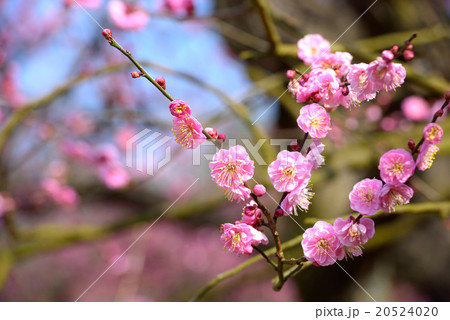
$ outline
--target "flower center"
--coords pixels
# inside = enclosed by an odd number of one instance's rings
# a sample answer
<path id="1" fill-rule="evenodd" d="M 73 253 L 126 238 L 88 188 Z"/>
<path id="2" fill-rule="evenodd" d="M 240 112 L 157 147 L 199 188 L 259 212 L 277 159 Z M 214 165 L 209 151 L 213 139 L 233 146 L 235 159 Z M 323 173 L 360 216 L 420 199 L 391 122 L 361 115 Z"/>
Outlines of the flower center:
<path id="1" fill-rule="evenodd" d="M 403 165 L 401 162 L 395 162 L 394 164 L 393 162 L 392 168 L 392 172 L 396 174 L 400 174 L 403 173 L 404 170 Z"/>
<path id="2" fill-rule="evenodd" d="M 179 114 L 183 113 L 184 109 L 184 106 L 182 104 L 178 104 L 175 109 L 175 111 Z"/>
<path id="3" fill-rule="evenodd" d="M 296 173 L 296 169 L 293 167 L 288 167 L 284 169 L 283 170 L 283 175 L 287 178 L 292 178 Z"/>
<path id="4" fill-rule="evenodd" d="M 239 246 L 239 245 L 241 241 L 241 234 L 239 233 L 234 233 L 232 237 L 232 246 L 235 247 Z"/>
<path id="5" fill-rule="evenodd" d="M 234 163 L 228 163 L 226 167 L 228 168 L 226 169 L 230 172 L 232 172 L 236 171 L 236 164 Z"/>
<path id="6" fill-rule="evenodd" d="M 326 250 L 328 246 L 328 241 L 324 239 L 322 239 L 318 241 L 317 246 L 318 247 L 324 250 Z"/>
<path id="7" fill-rule="evenodd" d="M 431 139 L 435 139 L 439 131 L 436 127 L 431 127 L 430 131 L 429 132 L 429 138 Z"/>

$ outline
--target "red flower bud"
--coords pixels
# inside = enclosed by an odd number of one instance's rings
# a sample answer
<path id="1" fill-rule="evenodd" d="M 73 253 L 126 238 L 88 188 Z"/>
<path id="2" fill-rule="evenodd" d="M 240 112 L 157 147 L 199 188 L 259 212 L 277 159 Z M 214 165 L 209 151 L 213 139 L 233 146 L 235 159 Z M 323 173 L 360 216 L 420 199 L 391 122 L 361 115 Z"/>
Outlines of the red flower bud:
<path id="1" fill-rule="evenodd" d="M 142 76 L 142 73 L 137 71 L 135 71 L 131 72 L 132 79 L 133 78 L 138 78 Z"/>
<path id="2" fill-rule="evenodd" d="M 166 89 L 166 85 L 165 80 L 163 77 L 156 77 L 155 80 L 164 90 Z"/>
<path id="3" fill-rule="evenodd" d="M 409 61 L 413 59 L 414 57 L 415 56 L 413 51 L 409 50 L 405 50 L 403 54 L 404 59 L 407 61 Z"/>
<path id="4" fill-rule="evenodd" d="M 103 29 L 102 34 L 105 39 L 109 42 L 111 42 L 113 40 L 112 33 L 110 29 Z"/>
<path id="5" fill-rule="evenodd" d="M 295 70 L 287 70 L 286 72 L 286 76 L 288 79 L 292 79 L 294 78 L 296 73 Z"/>
<path id="6" fill-rule="evenodd" d="M 274 217 L 278 218 L 279 217 L 283 216 L 283 210 L 281 209 L 277 209 L 274 214 Z"/>
<path id="7" fill-rule="evenodd" d="M 397 45 L 394 45 L 391 49 L 391 51 L 394 55 L 398 52 L 399 48 Z"/>
<path id="8" fill-rule="evenodd" d="M 222 133 L 220 134 L 219 134 L 217 138 L 220 143 L 224 143 L 226 139 L 226 135 Z"/>
<path id="9" fill-rule="evenodd" d="M 414 140 L 410 139 L 408 142 L 408 147 L 411 151 L 415 149 L 415 144 Z"/>

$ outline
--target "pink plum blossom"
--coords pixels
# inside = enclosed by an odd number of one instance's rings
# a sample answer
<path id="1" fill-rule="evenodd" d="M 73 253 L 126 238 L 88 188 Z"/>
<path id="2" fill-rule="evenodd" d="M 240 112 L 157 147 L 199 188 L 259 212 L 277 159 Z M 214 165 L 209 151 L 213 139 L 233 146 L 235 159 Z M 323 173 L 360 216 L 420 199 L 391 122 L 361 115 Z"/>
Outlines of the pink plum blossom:
<path id="1" fill-rule="evenodd" d="M 133 4 L 129 3 L 119 0 L 113 0 L 108 3 L 108 8 L 109 14 L 114 24 L 118 27 L 125 30 L 140 30 L 144 28 L 149 20 L 149 16 L 147 12 L 139 8 Z"/>
<path id="2" fill-rule="evenodd" d="M 303 235 L 302 246 L 304 254 L 307 260 L 312 262 L 316 266 L 326 266 L 334 264 L 336 260 L 340 260 L 344 258 L 345 252 L 343 247 L 332 225 L 323 221 L 317 221 L 313 227 L 306 230 Z"/>
<path id="3" fill-rule="evenodd" d="M 172 101 L 169 106 L 170 111 L 173 116 L 182 119 L 180 118 L 185 118 L 190 116 L 191 114 L 191 110 L 188 104 L 181 100 L 175 99 L 177 100 Z"/>
<path id="4" fill-rule="evenodd" d="M 424 171 L 430 168 L 432 165 L 435 158 L 436 154 L 439 150 L 439 148 L 434 144 L 427 142 L 429 141 L 424 141 L 424 142 L 420 148 L 419 151 L 416 161 L 416 165 L 418 170 Z"/>
<path id="5" fill-rule="evenodd" d="M 63 207 L 75 207 L 79 201 L 79 197 L 76 191 L 71 187 L 63 184 L 59 181 L 55 179 L 51 178 L 47 178 L 42 182 L 41 187 L 44 192 L 54 203 Z"/>
<path id="6" fill-rule="evenodd" d="M 299 59 L 303 60 L 305 64 L 309 65 L 313 63 L 317 59 L 323 55 L 329 53 L 330 43 L 319 34 L 308 34 L 297 42 L 298 50 L 297 52 Z"/>
<path id="7" fill-rule="evenodd" d="M 389 151 L 382 155 L 380 159 L 378 168 L 380 172 L 381 179 L 388 184 L 401 184 L 407 181 L 413 174 L 415 170 L 415 161 L 410 153 L 403 149 L 394 149 Z"/>
<path id="8" fill-rule="evenodd" d="M 348 67 L 347 80 L 350 84 L 349 88 L 353 95 L 355 100 L 360 102 L 366 100 L 370 100 L 374 99 L 376 95 L 376 91 L 373 86 L 373 85 L 369 79 L 367 73 L 367 69 L 368 65 L 364 63 L 355 64 Z"/>
<path id="9" fill-rule="evenodd" d="M 376 60 L 370 63 L 366 70 L 369 80 L 372 84 L 375 91 L 386 90 L 384 91 L 389 91 L 393 90 L 401 85 L 404 81 L 406 76 L 406 72 L 403 66 L 400 64 L 386 61 L 385 59 L 378 57 Z"/>
<path id="10" fill-rule="evenodd" d="M 252 178 L 254 170 L 254 163 L 250 158 L 244 147 L 238 145 L 228 149 L 222 149 L 217 152 L 209 164 L 211 171 L 211 176 L 220 188 L 224 190 L 229 199 L 245 199 L 250 196 L 251 190 L 242 185 L 251 178 Z"/>
<path id="11" fill-rule="evenodd" d="M 434 144 L 440 143 L 443 135 L 443 131 L 442 127 L 435 123 L 430 123 L 425 126 L 425 127 L 423 131 L 423 136 L 425 140 L 429 143 Z"/>
<path id="12" fill-rule="evenodd" d="M 310 179 L 310 164 L 303 155 L 298 152 L 292 152 L 284 150 L 277 154 L 277 159 L 268 166 L 268 173 L 271 181 L 277 191 L 282 192 L 289 192 L 293 190 L 304 181 Z"/>
<path id="13" fill-rule="evenodd" d="M 317 141 L 313 141 L 310 145 L 309 144 L 308 151 L 305 157 L 308 162 L 310 163 L 311 167 L 311 171 L 313 171 L 320 167 L 325 161 L 325 159 L 322 153 L 324 151 L 325 145 L 322 143 Z"/>
<path id="14" fill-rule="evenodd" d="M 203 129 L 202 126 L 198 120 L 192 116 L 184 118 L 173 117 L 173 127 L 172 131 L 175 136 L 175 141 L 183 146 L 187 147 L 188 149 L 192 149 L 196 148 L 200 145 L 206 140 L 206 136 L 202 132 Z"/>
<path id="15" fill-rule="evenodd" d="M 250 226 L 245 223 L 240 222 L 236 220 L 235 224 L 226 223 L 222 225 L 221 230 L 223 234 L 220 239 L 228 250 L 235 253 L 239 255 L 244 254 L 250 255 L 252 253 L 253 249 L 252 245 L 256 246 L 262 243 L 267 245 L 268 241 L 266 236 L 261 232 Z"/>
<path id="16" fill-rule="evenodd" d="M 380 207 L 383 211 L 388 212 L 392 212 L 395 210 L 395 206 L 399 205 L 408 204 L 414 193 L 412 188 L 404 184 L 395 185 L 385 184 L 382 189 L 380 193 Z"/>
<path id="17" fill-rule="evenodd" d="M 118 189 L 124 188 L 128 185 L 130 181 L 130 177 L 128 173 L 124 168 L 119 165 L 103 165 L 105 166 L 100 166 L 98 170 L 100 177 L 108 188 L 113 190 Z"/>
<path id="18" fill-rule="evenodd" d="M 297 122 L 300 128 L 304 131 L 308 133 L 314 140 L 326 137 L 328 133 L 331 129 L 331 120 L 330 116 L 324 107 L 314 103 L 313 104 L 307 105 L 301 108 L 299 118 L 298 116 Z"/>
<path id="19" fill-rule="evenodd" d="M 253 227 L 257 228 L 260 226 L 262 217 L 262 212 L 259 208 L 256 202 L 252 200 L 244 209 L 241 221 Z"/>
<path id="20" fill-rule="evenodd" d="M 280 205 L 284 216 L 292 214 L 297 215 L 297 210 L 306 211 L 308 210 L 310 204 L 310 200 L 314 194 L 310 190 L 308 184 L 310 179 L 307 179 L 290 192 L 287 195 L 283 200 Z"/>
<path id="21" fill-rule="evenodd" d="M 324 54 L 316 59 L 311 65 L 311 69 L 317 69 L 315 68 L 326 69 L 331 69 L 335 71 L 338 78 L 344 76 L 347 72 L 353 58 L 351 54 L 347 52 L 336 52 L 334 53 L 330 53 Z"/>
<path id="22" fill-rule="evenodd" d="M 333 227 L 340 241 L 344 246 L 349 247 L 359 246 L 365 244 L 368 240 L 372 238 L 375 232 L 375 224 L 373 220 L 369 218 L 362 218 L 357 221 L 352 215 L 346 220 L 341 218 L 337 218 L 334 223 Z"/>
<path id="23" fill-rule="evenodd" d="M 365 179 L 355 184 L 352 190 L 349 195 L 350 203 L 350 207 L 354 210 L 364 215 L 371 215 L 376 213 L 379 208 L 379 197 L 381 189 L 383 185 L 382 181 L 375 179 Z"/>
<path id="24" fill-rule="evenodd" d="M 77 160 L 86 163 L 90 161 L 93 149 L 89 144 L 83 141 L 79 140 L 76 141 L 72 140 L 64 140 L 60 145 L 61 151 L 69 158 Z"/>
<path id="25" fill-rule="evenodd" d="M 412 121 L 418 122 L 425 121 L 430 118 L 431 113 L 431 109 L 427 101 L 421 97 L 412 95 L 402 100 L 401 105 L 401 109 L 403 113 L 406 118 Z"/>

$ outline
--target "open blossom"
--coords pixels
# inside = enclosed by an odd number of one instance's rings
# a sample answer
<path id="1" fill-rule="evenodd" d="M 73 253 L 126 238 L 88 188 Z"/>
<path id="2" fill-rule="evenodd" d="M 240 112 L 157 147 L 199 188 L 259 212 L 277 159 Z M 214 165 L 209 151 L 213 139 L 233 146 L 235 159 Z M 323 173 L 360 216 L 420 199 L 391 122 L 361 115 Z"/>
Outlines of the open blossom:
<path id="1" fill-rule="evenodd" d="M 430 124 L 426 125 L 423 131 L 423 136 L 426 141 L 427 142 L 433 144 L 440 143 L 441 140 L 443 135 L 443 131 L 442 127 L 435 123 L 428 123 Z"/>
<path id="2" fill-rule="evenodd" d="M 369 79 L 367 73 L 367 69 L 368 65 L 364 63 L 355 64 L 348 67 L 347 80 L 350 84 L 350 90 L 356 100 L 360 102 L 366 100 L 370 100 L 374 99 L 376 95 L 376 91 L 373 86 L 373 85 Z"/>
<path id="3" fill-rule="evenodd" d="M 365 244 L 368 240 L 372 238 L 375 233 L 375 224 L 373 220 L 369 218 L 362 218 L 357 221 L 352 215 L 346 220 L 339 218 L 336 219 L 333 226 L 336 233 L 340 241 L 344 246 L 348 247 L 359 246 Z"/>
<path id="4" fill-rule="evenodd" d="M 326 109 L 334 110 L 339 104 L 335 96 L 340 89 L 340 82 L 337 76 L 335 71 L 331 69 L 327 69 L 315 75 L 313 80 L 317 84 L 318 88 L 318 96 L 320 96 L 320 102 Z M 309 74 L 313 74 L 315 70 L 314 70 Z"/>
<path id="5" fill-rule="evenodd" d="M 330 129 L 331 121 L 330 116 L 324 107 L 314 103 L 309 105 L 304 106 L 300 111 L 300 115 L 297 120 L 299 127 L 310 135 L 313 140 L 318 139 L 326 137 L 331 128 Z"/>
<path id="6" fill-rule="evenodd" d="M 322 55 L 329 53 L 330 43 L 319 34 L 308 34 L 297 42 L 298 50 L 297 52 L 299 59 L 303 60 L 305 64 L 309 65 L 311 64 Z"/>
<path id="7" fill-rule="evenodd" d="M 310 203 L 310 199 L 312 198 L 313 194 L 308 187 L 309 179 L 303 182 L 290 192 L 287 195 L 283 200 L 280 205 L 280 207 L 283 211 L 283 215 L 286 216 L 292 214 L 297 215 L 297 209 L 304 211 L 308 210 Z"/>
<path id="8" fill-rule="evenodd" d="M 378 57 L 376 60 L 370 63 L 366 70 L 369 80 L 373 85 L 373 89 L 376 91 L 382 90 L 389 91 L 393 90 L 401 85 L 404 81 L 406 76 L 406 72 L 403 66 L 400 64 L 387 61 L 385 59 Z"/>
<path id="9" fill-rule="evenodd" d="M 371 215 L 376 213 L 379 208 L 379 197 L 381 189 L 383 185 L 382 181 L 375 179 L 365 179 L 355 184 L 352 190 L 349 195 L 350 203 L 350 207 L 354 210 L 364 215 Z"/>
<path id="10" fill-rule="evenodd" d="M 338 260 L 343 259 L 345 252 L 343 246 L 338 237 L 332 225 L 323 221 L 317 221 L 313 227 L 306 230 L 303 235 L 302 246 L 304 254 L 307 260 L 312 262 L 316 266 L 326 266 L 334 264 Z"/>
<path id="11" fill-rule="evenodd" d="M 113 0 L 108 3 L 108 8 L 109 14 L 112 20 L 116 26 L 122 29 L 129 30 L 140 30 L 144 28 L 149 20 L 149 16 L 147 12 L 137 7 L 136 5 L 119 0 Z"/>
<path id="12" fill-rule="evenodd" d="M 410 153 L 403 149 L 394 149 L 384 153 L 380 159 L 378 168 L 380 172 L 381 179 L 388 184 L 401 184 L 407 181 L 413 174 L 415 170 L 415 161 Z"/>
<path id="13" fill-rule="evenodd" d="M 251 190 L 242 185 L 251 178 L 252 178 L 254 170 L 254 163 L 250 158 L 244 147 L 238 145 L 227 149 L 222 149 L 217 152 L 209 164 L 212 179 L 216 182 L 219 187 L 223 189 L 230 200 L 235 199 L 245 199 L 250 196 Z"/>
<path id="14" fill-rule="evenodd" d="M 325 146 L 322 142 L 315 141 L 310 144 L 308 148 L 308 152 L 305 157 L 308 162 L 310 163 L 311 167 L 311 171 L 313 171 L 320 167 L 325 161 L 325 157 L 321 154 L 324 150 Z"/>
<path id="15" fill-rule="evenodd" d="M 245 254 L 250 255 L 253 250 L 252 244 L 256 246 L 262 243 L 267 245 L 268 239 L 262 232 L 257 230 L 251 226 L 236 220 L 235 224 L 226 223 L 222 225 L 221 229 L 222 233 L 221 240 L 226 248 L 232 252 L 239 254 L 237 255 Z"/>
<path id="16" fill-rule="evenodd" d="M 191 114 L 191 110 L 188 104 L 182 100 L 177 99 L 173 101 L 172 101 L 169 106 L 170 111 L 173 116 L 179 118 L 185 118 L 190 116 Z"/>
<path id="17" fill-rule="evenodd" d="M 187 147 L 188 149 L 192 149 L 196 148 L 200 145 L 206 140 L 206 136 L 202 133 L 203 129 L 199 121 L 193 116 L 191 116 L 184 118 L 180 118 L 174 117 L 173 122 L 173 126 L 172 131 L 175 136 L 175 141 L 183 146 Z"/>
<path id="18" fill-rule="evenodd" d="M 380 193 L 380 207 L 383 211 L 388 212 L 392 212 L 395 210 L 395 206 L 400 205 L 407 204 L 413 196 L 414 192 L 412 188 L 404 184 L 394 185 L 387 184 L 383 186 L 383 187 Z"/>
<path id="19" fill-rule="evenodd" d="M 277 154 L 277 159 L 268 166 L 268 173 L 271 181 L 277 191 L 282 192 L 290 192 L 306 180 L 309 180 L 310 176 L 310 164 L 303 155 L 298 152 L 292 152 L 284 150 Z"/>
<path id="20" fill-rule="evenodd" d="M 424 142 L 420 148 L 416 161 L 416 165 L 418 170 L 424 171 L 430 168 L 435 158 L 436 154 L 439 150 L 439 148 L 434 144 L 427 141 L 424 141 Z"/>
<path id="21" fill-rule="evenodd" d="M 351 54 L 347 52 L 336 52 L 334 53 L 330 53 L 324 54 L 316 59 L 311 65 L 311 69 L 321 68 L 322 69 L 331 69 L 335 71 L 338 78 L 342 77 L 346 74 L 349 67 L 353 58 Z"/>

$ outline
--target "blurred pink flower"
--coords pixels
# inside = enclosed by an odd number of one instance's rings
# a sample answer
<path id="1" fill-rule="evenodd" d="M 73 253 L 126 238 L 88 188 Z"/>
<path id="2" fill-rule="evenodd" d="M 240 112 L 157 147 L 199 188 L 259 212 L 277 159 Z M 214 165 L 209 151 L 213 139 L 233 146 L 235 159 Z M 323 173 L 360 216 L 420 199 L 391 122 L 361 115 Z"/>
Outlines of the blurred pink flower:
<path id="1" fill-rule="evenodd" d="M 322 153 L 324 150 L 325 146 L 322 142 L 314 141 L 309 145 L 307 153 L 305 157 L 305 159 L 309 162 L 311 167 L 311 171 L 313 171 L 320 167 L 325 161 L 325 159 Z"/>
<path id="2" fill-rule="evenodd" d="M 443 135 L 443 131 L 442 127 L 435 123 L 428 123 L 430 124 L 426 125 L 423 131 L 423 136 L 427 142 L 433 144 L 440 143 Z"/>
<path id="3" fill-rule="evenodd" d="M 323 221 L 317 221 L 313 227 L 306 230 L 303 235 L 303 239 L 301 243 L 306 260 L 313 262 L 314 266 L 326 266 L 334 264 L 338 260 L 343 259 L 345 254 L 343 247 L 332 225 Z"/>
<path id="4" fill-rule="evenodd" d="M 439 148 L 434 144 L 427 141 L 424 141 L 424 142 L 420 148 L 419 151 L 416 161 L 416 165 L 418 170 L 424 171 L 430 168 L 432 165 L 435 158 L 436 154 L 439 150 Z"/>
<path id="5" fill-rule="evenodd" d="M 300 109 L 300 114 L 297 120 L 298 125 L 303 131 L 308 133 L 314 140 L 326 137 L 328 133 L 331 129 L 331 121 L 330 116 L 324 107 L 314 103 L 305 106 Z"/>
<path id="6" fill-rule="evenodd" d="M 382 181 L 375 179 L 364 179 L 354 185 L 353 190 L 349 193 L 350 205 L 351 209 L 356 211 L 363 215 L 371 215 L 376 213 L 379 208 L 379 197 L 381 189 L 383 185 Z"/>
<path id="7" fill-rule="evenodd" d="M 72 140 L 63 140 L 60 146 L 61 151 L 65 154 L 68 158 L 77 160 L 85 163 L 91 161 L 92 153 L 93 149 L 89 144 L 83 141 L 79 140 L 76 141 Z"/>
<path id="8" fill-rule="evenodd" d="M 317 59 L 322 56 L 330 52 L 330 43 L 319 34 L 308 34 L 297 42 L 298 50 L 297 52 L 299 59 L 303 60 L 305 64 L 309 65 L 313 63 Z"/>
<path id="9" fill-rule="evenodd" d="M 73 134 L 81 136 L 91 134 L 95 129 L 95 123 L 91 117 L 87 113 L 80 111 L 76 110 L 72 110 L 67 113 L 64 119 L 65 124 L 70 134 Z"/>
<path id="10" fill-rule="evenodd" d="M 252 253 L 253 249 L 252 245 L 256 246 L 262 243 L 267 245 L 268 239 L 263 233 L 248 225 L 247 224 L 236 221 L 235 224 L 226 223 L 222 226 L 221 230 L 223 234 L 220 238 L 226 248 L 232 252 L 239 254 L 237 255 L 245 254 L 249 255 Z"/>
<path id="11" fill-rule="evenodd" d="M 176 16 L 185 16 L 185 15 L 189 16 L 193 14 L 195 8 L 194 4 L 192 0 L 164 0 L 163 6 L 166 9 L 172 14 Z"/>
<path id="12" fill-rule="evenodd" d="M 138 133 L 136 129 L 130 125 L 126 125 L 117 129 L 114 136 L 116 145 L 122 150 L 126 150 L 128 140 Z"/>
<path id="13" fill-rule="evenodd" d="M 378 168 L 380 172 L 381 179 L 388 184 L 401 184 L 407 181 L 413 174 L 415 170 L 415 161 L 410 153 L 403 149 L 394 149 L 389 151 L 382 155 L 380 159 Z"/>
<path id="14" fill-rule="evenodd" d="M 173 117 L 173 126 L 172 131 L 175 137 L 175 141 L 183 146 L 187 147 L 189 149 L 194 149 L 206 141 L 206 136 L 202 133 L 203 129 L 199 121 L 193 116 L 190 116 L 185 118 L 181 118 Z"/>
<path id="15" fill-rule="evenodd" d="M 279 152 L 276 160 L 271 163 L 268 167 L 268 173 L 271 181 L 277 191 L 282 192 L 290 192 L 306 180 L 309 181 L 311 169 L 311 163 L 302 155 L 298 152 L 292 152 L 285 150 Z"/>
<path id="16" fill-rule="evenodd" d="M 100 177 L 108 188 L 113 189 L 120 189 L 127 186 L 130 181 L 130 177 L 128 173 L 124 168 L 119 165 L 113 165 L 106 165 L 100 166 L 98 170 Z"/>
<path id="17" fill-rule="evenodd" d="M 380 207 L 383 211 L 388 212 L 392 212 L 395 210 L 395 206 L 399 205 L 408 204 L 414 193 L 412 188 L 404 184 L 395 185 L 385 184 L 382 189 L 380 193 Z"/>
<path id="18" fill-rule="evenodd" d="M 418 122 L 423 121 L 430 119 L 431 113 L 431 108 L 426 100 L 419 96 L 410 96 L 402 100 L 401 105 L 401 109 L 405 117 L 410 120 Z"/>
<path id="19" fill-rule="evenodd" d="M 133 4 L 118 0 L 114 0 L 109 2 L 108 7 L 109 14 L 114 24 L 118 27 L 125 30 L 140 30 L 144 28 L 149 20 L 149 16 L 147 12 L 139 8 Z"/>
<path id="20" fill-rule="evenodd" d="M 44 192 L 54 203 L 63 207 L 74 207 L 78 205 L 79 199 L 77 192 L 71 187 L 66 185 L 61 184 L 58 180 L 51 178 L 47 178 L 41 183 L 41 187 Z"/>

